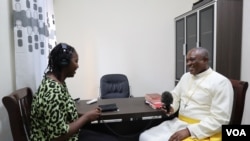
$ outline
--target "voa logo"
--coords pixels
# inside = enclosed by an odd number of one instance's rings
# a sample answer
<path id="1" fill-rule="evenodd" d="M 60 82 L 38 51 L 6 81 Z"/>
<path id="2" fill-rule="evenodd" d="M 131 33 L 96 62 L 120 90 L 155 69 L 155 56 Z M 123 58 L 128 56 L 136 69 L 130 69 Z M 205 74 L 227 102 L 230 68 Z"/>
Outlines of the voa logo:
<path id="1" fill-rule="evenodd" d="M 246 133 L 244 129 L 226 129 L 226 132 L 228 136 L 246 136 Z"/>

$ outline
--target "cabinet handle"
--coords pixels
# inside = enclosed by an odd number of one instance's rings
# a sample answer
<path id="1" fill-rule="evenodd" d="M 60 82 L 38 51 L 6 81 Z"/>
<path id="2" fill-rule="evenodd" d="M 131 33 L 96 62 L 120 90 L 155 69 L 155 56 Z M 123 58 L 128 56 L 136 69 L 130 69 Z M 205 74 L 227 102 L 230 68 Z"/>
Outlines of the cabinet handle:
<path id="1" fill-rule="evenodd" d="M 196 47 L 200 47 L 201 42 L 200 44 L 200 42 L 196 42 Z"/>
<path id="2" fill-rule="evenodd" d="M 184 42 L 183 47 L 183 56 L 187 55 L 186 54 L 186 44 Z"/>

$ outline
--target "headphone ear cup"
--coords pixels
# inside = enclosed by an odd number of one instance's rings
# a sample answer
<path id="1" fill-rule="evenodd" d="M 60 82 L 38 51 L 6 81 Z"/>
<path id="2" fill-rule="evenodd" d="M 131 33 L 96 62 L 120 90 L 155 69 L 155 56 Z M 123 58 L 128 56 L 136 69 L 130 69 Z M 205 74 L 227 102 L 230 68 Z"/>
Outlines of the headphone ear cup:
<path id="1" fill-rule="evenodd" d="M 65 58 L 62 58 L 60 62 L 60 65 L 63 66 L 67 66 L 69 63 L 69 59 Z"/>
<path id="2" fill-rule="evenodd" d="M 67 54 L 68 52 L 68 46 L 65 44 L 61 43 L 62 51 L 62 53 L 60 61 L 60 65 L 63 66 L 67 66 L 70 62 L 69 55 Z"/>

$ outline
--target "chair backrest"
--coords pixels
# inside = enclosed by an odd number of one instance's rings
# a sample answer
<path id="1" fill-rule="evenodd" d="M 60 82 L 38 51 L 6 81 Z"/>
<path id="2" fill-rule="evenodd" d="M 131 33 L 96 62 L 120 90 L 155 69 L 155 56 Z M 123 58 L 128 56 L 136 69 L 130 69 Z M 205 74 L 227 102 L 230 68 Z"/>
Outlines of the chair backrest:
<path id="1" fill-rule="evenodd" d="M 30 122 L 30 118 L 31 104 L 33 96 L 32 90 L 28 87 L 26 87 L 17 90 L 11 93 L 11 94 L 4 97 L 3 97 L 2 101 L 8 113 L 11 130 L 14 141 L 29 141 Z"/>
<path id="2" fill-rule="evenodd" d="M 126 75 L 122 74 L 107 74 L 103 76 L 102 76 L 100 80 L 100 97 L 101 99 L 118 98 L 126 98 L 130 97 L 130 88 L 128 79 Z"/>
<path id="3" fill-rule="evenodd" d="M 234 91 L 234 99 L 232 112 L 230 122 L 229 124 L 236 124 L 240 125 L 242 120 L 242 116 L 244 111 L 245 98 L 246 92 L 248 88 L 248 82 L 244 81 L 237 80 L 231 79 L 229 80 L 231 81 Z"/>

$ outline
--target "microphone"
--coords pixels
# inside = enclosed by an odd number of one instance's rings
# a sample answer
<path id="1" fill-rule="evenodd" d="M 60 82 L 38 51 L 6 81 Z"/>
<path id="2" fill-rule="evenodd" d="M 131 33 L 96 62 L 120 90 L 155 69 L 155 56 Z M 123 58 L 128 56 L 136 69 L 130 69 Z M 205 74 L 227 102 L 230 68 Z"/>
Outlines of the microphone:
<path id="1" fill-rule="evenodd" d="M 163 108 L 167 110 L 168 113 L 170 109 L 170 106 L 173 102 L 173 98 L 171 93 L 167 91 L 164 91 L 161 96 L 161 102 L 165 105 L 161 108 Z"/>

